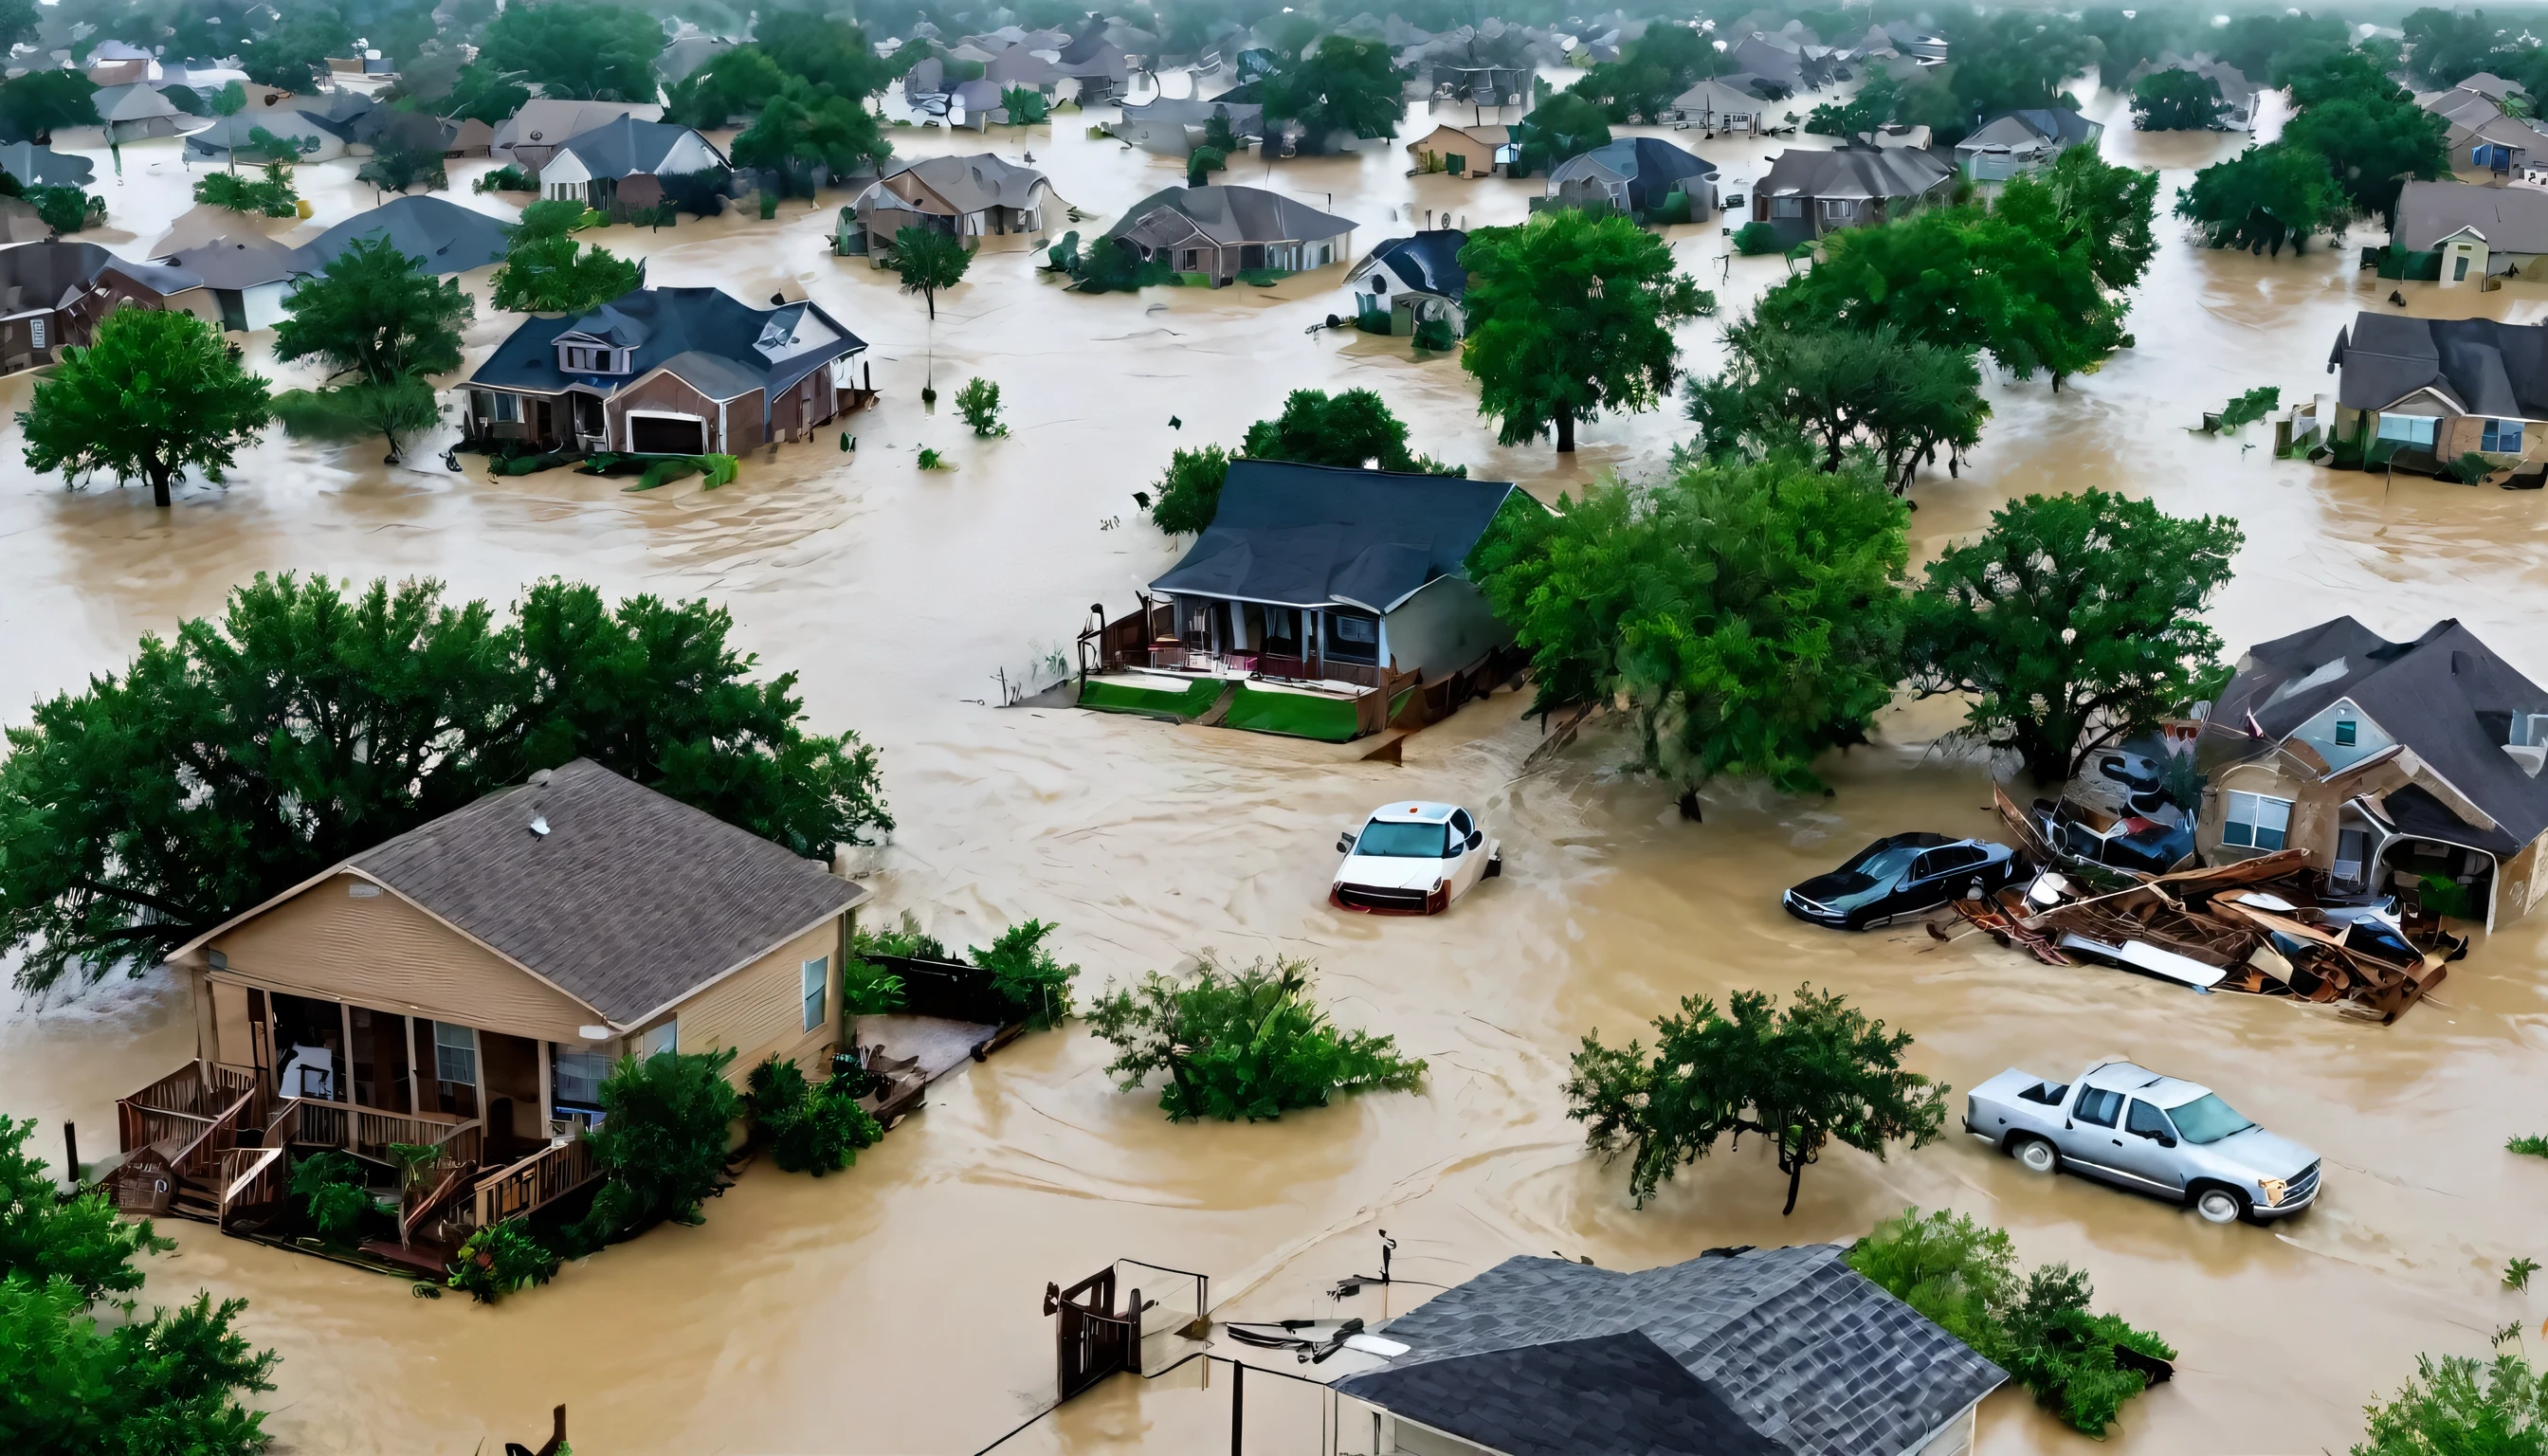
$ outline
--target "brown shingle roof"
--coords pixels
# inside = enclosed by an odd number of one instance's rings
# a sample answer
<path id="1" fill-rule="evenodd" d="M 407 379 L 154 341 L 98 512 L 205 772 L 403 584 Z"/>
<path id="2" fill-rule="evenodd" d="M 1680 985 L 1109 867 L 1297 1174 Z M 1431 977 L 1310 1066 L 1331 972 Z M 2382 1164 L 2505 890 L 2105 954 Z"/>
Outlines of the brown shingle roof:
<path id="1" fill-rule="evenodd" d="M 626 1027 L 856 902 L 864 891 L 777 846 L 581 758 L 553 772 L 545 784 L 527 784 L 494 794 L 372 849 L 349 864 L 530 969 Z M 547 834 L 532 832 L 534 815 L 545 821 Z"/>

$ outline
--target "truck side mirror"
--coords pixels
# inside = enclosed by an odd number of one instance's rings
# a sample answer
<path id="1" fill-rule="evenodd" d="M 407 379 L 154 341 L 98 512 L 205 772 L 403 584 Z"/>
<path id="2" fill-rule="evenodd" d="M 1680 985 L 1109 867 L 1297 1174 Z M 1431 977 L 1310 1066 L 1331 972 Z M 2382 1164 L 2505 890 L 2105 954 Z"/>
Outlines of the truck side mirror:
<path id="1" fill-rule="evenodd" d="M 1484 837 L 1482 831 L 1473 830 L 1467 838 L 1466 845 L 1467 849 L 1474 851 L 1482 845 Z"/>
<path id="2" fill-rule="evenodd" d="M 1350 852 L 1355 842 L 1355 836 L 1349 832 L 1339 834 L 1336 846 L 1336 851 L 1341 854 Z"/>

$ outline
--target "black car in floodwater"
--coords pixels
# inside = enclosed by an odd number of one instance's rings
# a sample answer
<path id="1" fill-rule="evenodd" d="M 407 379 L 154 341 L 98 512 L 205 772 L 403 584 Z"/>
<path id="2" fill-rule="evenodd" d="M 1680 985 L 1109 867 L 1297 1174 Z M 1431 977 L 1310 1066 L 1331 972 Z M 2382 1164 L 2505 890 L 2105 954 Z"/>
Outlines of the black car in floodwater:
<path id="1" fill-rule="evenodd" d="M 1785 910 L 1802 920 L 1834 928 L 1860 930 L 1934 909 L 1956 898 L 1975 898 L 2009 885 L 2021 871 L 2011 848 L 1994 842 L 1921 832 L 1895 835 L 1876 841 L 1839 867 L 1789 888 L 1782 897 Z"/>

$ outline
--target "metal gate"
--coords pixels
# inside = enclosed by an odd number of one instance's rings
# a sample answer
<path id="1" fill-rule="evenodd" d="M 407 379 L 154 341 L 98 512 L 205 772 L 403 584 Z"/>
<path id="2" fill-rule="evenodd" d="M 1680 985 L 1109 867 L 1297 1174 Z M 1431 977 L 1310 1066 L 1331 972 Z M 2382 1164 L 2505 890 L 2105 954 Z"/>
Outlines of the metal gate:
<path id="1" fill-rule="evenodd" d="M 1116 1274 L 1112 1266 L 1065 1290 L 1048 1282 L 1044 1313 L 1056 1316 L 1057 1399 L 1063 1403 L 1117 1371 L 1140 1372 L 1140 1345 L 1138 1322 L 1141 1306 L 1140 1292 L 1135 1288 L 1120 1313 L 1116 1304 Z"/>

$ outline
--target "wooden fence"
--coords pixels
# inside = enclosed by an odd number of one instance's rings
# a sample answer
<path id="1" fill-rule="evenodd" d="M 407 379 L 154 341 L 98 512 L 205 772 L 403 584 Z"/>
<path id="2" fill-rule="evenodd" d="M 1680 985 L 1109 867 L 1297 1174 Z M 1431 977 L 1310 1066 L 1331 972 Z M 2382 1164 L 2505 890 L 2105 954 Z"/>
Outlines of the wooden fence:
<path id="1" fill-rule="evenodd" d="M 481 1179 L 474 1193 L 473 1210 L 476 1227 L 484 1227 L 527 1213 L 588 1182 L 599 1173 L 587 1138 L 578 1136 L 543 1149 L 502 1170 Z"/>
<path id="2" fill-rule="evenodd" d="M 217 1224 L 228 1228 L 234 1214 L 270 1207 L 283 1202 L 285 1187 L 285 1147 L 232 1147 L 222 1154 L 216 1178 Z"/>

